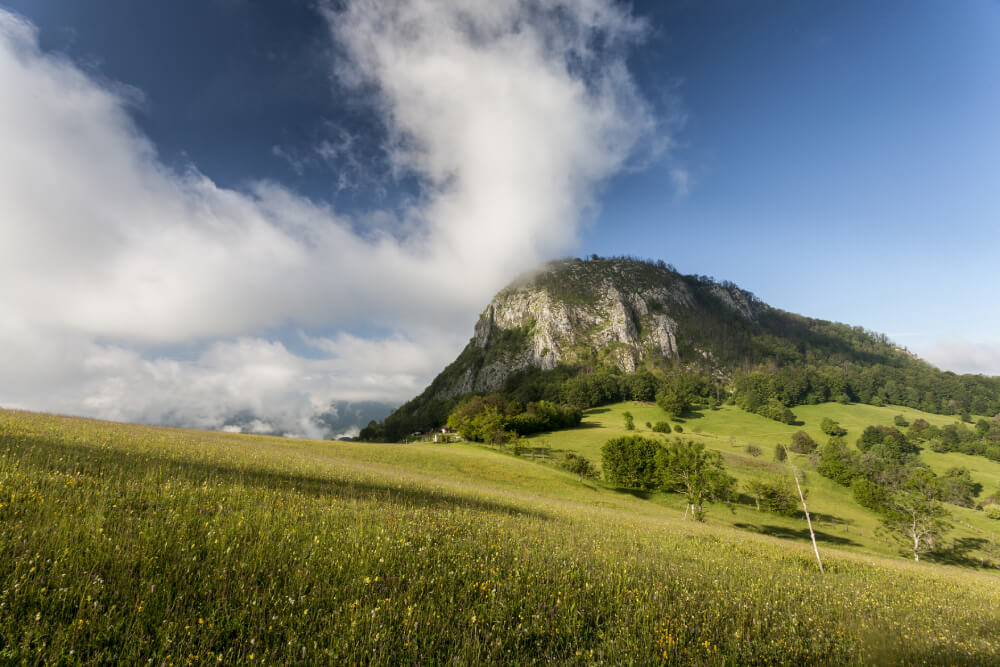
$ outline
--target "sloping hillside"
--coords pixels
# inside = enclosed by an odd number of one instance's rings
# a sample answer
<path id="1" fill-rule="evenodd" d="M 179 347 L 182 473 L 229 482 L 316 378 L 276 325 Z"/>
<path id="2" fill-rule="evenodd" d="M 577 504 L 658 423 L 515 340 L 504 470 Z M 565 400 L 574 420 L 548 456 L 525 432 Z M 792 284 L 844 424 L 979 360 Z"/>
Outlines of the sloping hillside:
<path id="1" fill-rule="evenodd" d="M 992 574 L 825 550 L 827 575 L 819 575 L 805 546 L 720 526 L 687 523 L 667 504 L 576 481 L 576 477 L 544 464 L 470 445 L 373 445 L 323 442 L 143 427 L 0 410 L 0 659 L 9 663 L 252 664 L 442 663 L 677 664 L 993 664 L 1000 660 L 998 578 Z"/>
<path id="2" fill-rule="evenodd" d="M 543 451 L 554 460 L 560 460 L 567 451 L 583 455 L 600 467 L 602 446 L 611 438 L 627 435 L 638 435 L 663 441 L 676 437 L 694 440 L 722 454 L 728 471 L 737 478 L 743 501 L 728 507 L 719 506 L 708 515 L 709 522 L 784 537 L 807 544 L 809 536 L 800 513 L 792 518 L 755 510 L 751 499 L 745 495 L 746 484 L 752 480 L 767 481 L 790 475 L 787 466 L 773 462 L 776 445 L 788 446 L 794 433 L 802 429 L 820 444 L 829 440 L 819 426 L 828 417 L 845 429 L 850 448 L 868 425 L 891 424 L 898 415 L 912 422 L 922 418 L 940 427 L 954 422 L 954 417 L 929 414 L 898 406 L 884 407 L 830 403 L 796 408 L 801 424 L 787 425 L 729 406 L 690 413 L 682 422 L 683 432 L 667 436 L 652 431 L 645 425 L 667 420 L 665 413 L 655 405 L 631 402 L 609 405 L 587 411 L 579 428 L 533 435 L 523 441 L 522 446 Z M 814 456 L 790 453 L 792 461 L 803 471 L 809 508 L 814 512 L 821 546 L 898 557 L 903 553 L 896 542 L 880 532 L 880 515 L 857 504 L 850 487 L 838 484 L 816 472 Z M 941 562 L 960 562 L 973 567 L 1000 567 L 1000 521 L 987 518 L 983 511 L 949 504 L 945 505 L 955 525 L 940 553 L 929 556 Z M 955 466 L 969 469 L 973 481 L 981 485 L 981 498 L 1000 492 L 1000 462 L 956 452 L 938 453 L 924 447 L 916 461 L 925 464 L 939 476 Z M 661 501 L 683 513 L 684 503 L 680 496 L 664 495 Z M 635 430 L 626 430 L 623 416 L 626 411 L 633 415 Z M 754 455 L 747 451 L 754 446 L 760 449 Z"/>

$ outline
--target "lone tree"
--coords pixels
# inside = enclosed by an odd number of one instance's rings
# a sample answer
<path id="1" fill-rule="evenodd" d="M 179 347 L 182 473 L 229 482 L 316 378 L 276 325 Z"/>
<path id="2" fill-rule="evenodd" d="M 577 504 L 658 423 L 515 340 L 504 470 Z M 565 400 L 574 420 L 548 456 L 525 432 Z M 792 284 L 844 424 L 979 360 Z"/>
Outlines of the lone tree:
<path id="1" fill-rule="evenodd" d="M 659 441 L 635 435 L 609 439 L 602 448 L 602 469 L 606 480 L 613 484 L 627 488 L 652 489 L 656 487 L 658 481 L 655 458 L 660 446 Z"/>
<path id="2" fill-rule="evenodd" d="M 952 525 L 946 520 L 948 514 L 939 499 L 940 490 L 933 473 L 927 469 L 916 468 L 897 491 L 888 498 L 882 524 L 889 534 L 913 553 L 914 560 L 919 562 L 921 554 L 933 550 L 940 538 Z"/>
<path id="3" fill-rule="evenodd" d="M 824 417 L 821 421 L 820 428 L 827 436 L 838 437 L 844 436 L 847 434 L 847 430 L 840 426 L 839 423 L 828 417 Z"/>
<path id="4" fill-rule="evenodd" d="M 574 474 L 578 475 L 578 481 L 582 483 L 585 478 L 593 478 L 597 477 L 597 470 L 593 465 L 590 460 L 580 455 L 571 452 L 566 454 L 563 464 L 564 469 Z"/>
<path id="5" fill-rule="evenodd" d="M 793 452 L 805 454 L 811 453 L 815 451 L 817 447 L 817 443 L 813 440 L 809 434 L 802 430 L 798 430 L 793 435 L 791 445 L 787 448 Z"/>
<path id="6" fill-rule="evenodd" d="M 634 430 L 635 426 L 634 421 L 634 417 L 630 411 L 623 412 L 624 423 L 625 429 L 630 431 Z"/>
<path id="7" fill-rule="evenodd" d="M 661 486 L 664 490 L 683 493 L 688 501 L 685 516 L 690 509 L 693 520 L 704 521 L 704 501 L 728 500 L 731 496 L 736 480 L 725 472 L 721 455 L 717 451 L 706 450 L 703 444 L 688 440 L 677 439 L 658 450 L 656 457 L 657 469 L 660 476 Z"/>
<path id="8" fill-rule="evenodd" d="M 689 406 L 688 398 L 683 391 L 677 388 L 667 388 L 656 396 L 656 404 L 667 413 L 670 418 L 675 420 L 683 415 Z"/>
<path id="9" fill-rule="evenodd" d="M 755 500 L 756 509 L 791 517 L 796 515 L 798 511 L 798 504 L 796 500 L 796 492 L 787 477 L 776 477 L 769 481 L 753 480 L 745 483 L 744 487 L 749 495 Z"/>
<path id="10" fill-rule="evenodd" d="M 652 431 L 660 433 L 671 433 L 671 427 L 669 423 L 665 421 L 657 421 L 652 427 Z"/>

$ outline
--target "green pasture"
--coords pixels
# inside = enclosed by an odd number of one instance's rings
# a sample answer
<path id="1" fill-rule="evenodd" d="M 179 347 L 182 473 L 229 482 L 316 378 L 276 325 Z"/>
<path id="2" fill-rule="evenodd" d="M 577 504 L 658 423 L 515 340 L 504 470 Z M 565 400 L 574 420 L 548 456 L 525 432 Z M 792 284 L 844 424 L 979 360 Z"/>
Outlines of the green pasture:
<path id="1" fill-rule="evenodd" d="M 729 472 L 742 482 L 789 474 L 787 467 L 772 462 L 775 444 L 788 444 L 796 430 L 806 430 L 821 447 L 829 438 L 818 427 L 824 416 L 832 418 L 849 431 L 846 437 L 851 447 L 866 426 L 875 424 L 892 425 L 894 416 L 902 414 L 911 422 L 918 417 L 940 426 L 956 421 L 954 417 L 931 414 L 897 406 L 881 407 L 859 404 L 844 405 L 837 403 L 796 407 L 794 411 L 800 423 L 790 426 L 730 406 L 698 410 L 675 422 L 653 403 L 626 402 L 587 410 L 579 428 L 536 435 L 526 439 L 529 447 L 548 453 L 554 460 L 569 450 L 586 456 L 599 466 L 602 446 L 608 439 L 632 433 L 661 439 L 680 437 L 697 440 L 722 453 Z M 879 519 L 876 514 L 856 504 L 849 489 L 816 474 L 808 456 L 791 454 L 792 460 L 804 474 L 808 508 L 817 516 L 822 541 L 832 548 L 843 548 L 881 555 L 898 555 L 898 546 L 889 538 L 878 535 Z M 961 548 L 944 558 L 973 564 L 987 559 L 987 552 L 974 547 L 979 540 L 1000 541 L 1000 522 L 986 518 L 983 512 L 950 505 L 956 527 L 949 537 Z M 746 504 L 731 507 L 717 506 L 709 513 L 709 522 L 801 540 L 809 540 L 804 522 L 757 512 Z M 987 495 L 1000 486 L 1000 464 L 982 457 L 953 453 L 941 454 L 925 449 L 920 456 L 939 474 L 954 466 L 966 466 Z M 683 433 L 657 434 L 645 426 L 660 421 L 682 425 Z M 664 495 L 653 500 L 683 511 L 682 500 Z M 627 411 L 634 415 L 635 431 L 625 430 L 623 413 Z M 764 453 L 757 458 L 745 452 L 748 444 L 756 444 Z"/>
<path id="2" fill-rule="evenodd" d="M 675 664 L 682 665 L 925 664 L 980 665 L 1000 662 L 1000 578 L 995 571 L 881 557 L 858 536 L 861 546 L 822 542 L 827 574 L 817 572 L 810 547 L 798 540 L 801 521 L 766 518 L 748 507 L 713 507 L 707 525 L 683 520 L 674 497 L 627 493 L 578 480 L 547 462 L 475 445 L 381 445 L 308 441 L 136 426 L 0 410 L 0 664 L 133 664 L 140 665 L 265 664 Z M 623 405 L 589 415 L 580 435 L 616 433 L 611 420 Z M 701 437 L 739 457 L 736 446 L 706 429 Z M 723 409 L 703 419 L 735 424 L 746 416 Z M 806 473 L 821 514 L 824 480 Z M 820 515 L 820 531 L 839 536 L 838 528 Z M 574 433 L 558 434 L 561 446 L 570 447 Z M 740 474 L 755 474 L 749 460 Z"/>

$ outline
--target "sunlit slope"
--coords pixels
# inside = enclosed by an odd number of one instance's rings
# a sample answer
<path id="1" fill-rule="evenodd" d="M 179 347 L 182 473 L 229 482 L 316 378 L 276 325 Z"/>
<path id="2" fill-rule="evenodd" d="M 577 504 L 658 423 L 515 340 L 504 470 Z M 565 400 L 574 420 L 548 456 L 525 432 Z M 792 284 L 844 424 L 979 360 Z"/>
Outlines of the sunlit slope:
<path id="1" fill-rule="evenodd" d="M 311 442 L 132 426 L 0 410 L 0 661 L 154 664 L 542 663 L 805 664 L 937 663 L 984 664 L 1000 661 L 1000 579 L 991 574 L 824 550 L 828 575 L 819 575 L 806 546 L 718 526 L 684 523 L 668 504 L 585 484 L 552 467 L 473 446 L 401 446 Z"/>
<path id="2" fill-rule="evenodd" d="M 881 407 L 859 404 L 845 405 L 837 403 L 795 407 L 800 425 L 790 426 L 727 405 L 715 410 L 702 410 L 683 420 L 683 433 L 666 435 L 652 432 L 645 424 L 670 420 L 657 405 L 628 402 L 592 409 L 586 412 L 579 428 L 537 435 L 527 439 L 532 447 L 545 447 L 555 459 L 566 451 L 579 452 L 600 466 L 602 445 L 610 438 L 628 434 L 637 434 L 664 439 L 678 436 L 699 441 L 723 454 L 728 470 L 741 482 L 788 474 L 787 468 L 773 462 L 774 445 L 788 444 L 796 430 L 806 430 L 821 447 L 829 438 L 818 428 L 822 419 L 829 416 L 849 431 L 846 437 L 851 446 L 867 425 L 878 424 L 892 425 L 894 416 L 903 414 L 910 422 L 919 417 L 940 426 L 955 422 L 955 418 L 895 406 Z M 792 454 L 792 459 L 804 473 L 810 509 L 815 512 L 821 539 L 827 546 L 890 555 L 899 554 L 898 545 L 887 537 L 878 535 L 879 516 L 855 503 L 849 489 L 815 473 L 808 456 Z M 720 507 L 711 512 L 709 521 L 794 539 L 807 540 L 808 534 L 801 521 L 758 512 L 747 505 L 737 505 L 729 509 Z M 954 466 L 966 466 L 988 495 L 1000 486 L 1000 464 L 983 457 L 954 453 L 940 454 L 926 449 L 919 455 L 939 474 Z M 980 511 L 949 505 L 956 527 L 949 537 L 1000 541 L 1000 523 L 989 519 Z M 960 559 L 974 565 L 987 555 L 971 548 Z M 678 497 L 662 496 L 659 501 L 683 511 L 683 501 Z M 636 429 L 630 432 L 625 429 L 623 413 L 627 411 L 633 413 Z M 764 451 L 758 458 L 745 452 L 747 444 L 756 444 Z"/>
<path id="3" fill-rule="evenodd" d="M 788 444 L 796 430 L 806 430 L 821 446 L 828 438 L 818 427 L 824 416 L 836 420 L 848 431 L 846 438 L 851 446 L 867 425 L 891 424 L 894 416 L 901 414 L 911 421 L 919 417 L 941 426 L 954 422 L 954 417 L 931 414 L 905 408 L 832 403 L 797 407 L 794 411 L 801 424 L 793 427 L 727 405 L 715 410 L 702 410 L 683 420 L 683 433 L 664 435 L 650 431 L 646 424 L 669 420 L 657 405 L 630 402 L 595 408 L 586 412 L 579 428 L 537 435 L 527 440 L 532 447 L 544 447 L 556 459 L 565 451 L 579 452 L 600 466 L 602 445 L 611 438 L 632 433 L 659 438 L 683 437 L 697 440 L 722 453 L 729 470 L 740 482 L 788 474 L 787 468 L 773 462 L 774 446 L 779 443 Z M 792 454 L 792 459 L 805 474 L 805 485 L 809 493 L 809 508 L 815 512 L 821 539 L 828 546 L 891 555 L 899 554 L 898 545 L 887 537 L 878 535 L 879 516 L 855 503 L 849 489 L 815 473 L 807 456 Z M 756 511 L 748 505 L 737 505 L 731 508 L 718 508 L 710 514 L 709 521 L 794 539 L 807 540 L 808 535 L 801 521 Z M 955 453 L 941 454 L 925 449 L 920 455 L 938 474 L 954 466 L 966 466 L 988 495 L 1000 485 L 1000 464 L 983 457 Z M 974 510 L 948 505 L 957 523 L 949 537 L 1000 541 L 1000 525 Z M 986 555 L 972 548 L 959 559 L 974 565 Z M 626 410 L 634 415 L 636 430 L 625 431 L 623 414 Z M 683 511 L 683 501 L 678 497 L 663 496 L 659 500 Z M 747 444 L 757 444 L 764 453 L 756 458 L 745 452 Z"/>

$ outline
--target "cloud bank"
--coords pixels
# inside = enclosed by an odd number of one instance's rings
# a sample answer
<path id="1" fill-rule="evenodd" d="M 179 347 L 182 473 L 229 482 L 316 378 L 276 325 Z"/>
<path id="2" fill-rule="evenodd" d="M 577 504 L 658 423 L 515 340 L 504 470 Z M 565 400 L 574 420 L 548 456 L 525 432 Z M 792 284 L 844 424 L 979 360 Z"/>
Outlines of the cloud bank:
<path id="1" fill-rule="evenodd" d="M 980 374 L 994 376 L 1000 376 L 1000 344 L 990 343 L 979 343 L 962 340 L 938 340 L 932 344 L 921 347 L 919 351 L 922 357 L 939 368 L 959 373 Z"/>
<path id="2" fill-rule="evenodd" d="M 166 167 L 130 116 L 133 91 L 96 80 L 63 56 L 41 51 L 34 26 L 0 9 L 0 308 L 0 405 L 147 422 L 222 428 L 231 413 L 250 411 L 275 430 L 314 435 L 311 418 L 333 399 L 402 400 L 416 393 L 466 340 L 476 312 L 495 290 L 523 269 L 570 249 L 603 181 L 624 167 L 638 141 L 656 132 L 655 123 L 625 66 L 625 50 L 641 35 L 642 25 L 608 0 L 455 2 L 355 0 L 341 10 L 322 9 L 339 56 L 329 65 L 341 83 L 369 97 L 388 133 L 386 151 L 395 170 L 418 177 L 422 196 L 407 207 L 353 220 L 274 183 L 256 182 L 244 190 L 222 189 L 193 165 L 182 173 Z M 369 340 L 342 333 L 317 338 L 291 333 L 300 330 L 342 331 L 354 326 L 374 326 L 391 333 Z M 308 354 L 290 352 L 290 334 Z M 364 225 L 375 218 L 392 224 Z"/>

